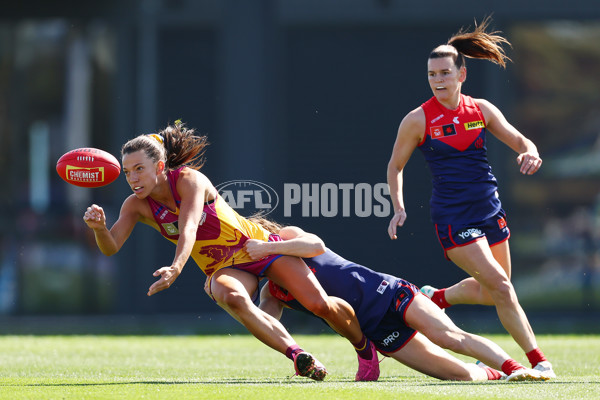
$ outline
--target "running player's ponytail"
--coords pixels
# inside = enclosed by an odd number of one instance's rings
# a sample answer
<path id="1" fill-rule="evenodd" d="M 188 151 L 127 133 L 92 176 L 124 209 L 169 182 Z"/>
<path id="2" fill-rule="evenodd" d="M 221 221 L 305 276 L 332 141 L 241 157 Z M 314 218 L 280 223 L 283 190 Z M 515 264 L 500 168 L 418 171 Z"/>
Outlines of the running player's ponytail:
<path id="1" fill-rule="evenodd" d="M 128 154 L 142 150 L 155 163 L 161 160 L 165 162 L 165 166 L 167 170 L 173 170 L 185 165 L 190 168 L 197 170 L 201 169 L 205 162 L 204 155 L 205 148 L 208 144 L 207 137 L 194 135 L 194 129 L 188 129 L 182 121 L 178 120 L 171 126 L 168 126 L 157 134 L 140 135 L 124 144 L 121 151 L 122 155 Z"/>
<path id="2" fill-rule="evenodd" d="M 485 32 L 491 20 L 491 17 L 486 17 L 479 25 L 475 24 L 475 28 L 472 32 L 468 32 L 462 29 L 451 37 L 445 45 L 441 45 L 435 48 L 429 55 L 429 59 L 448 57 L 452 57 L 457 68 L 465 67 L 465 57 L 489 60 L 505 68 L 506 66 L 506 61 L 511 61 L 509 57 L 505 54 L 502 44 L 511 45 L 507 39 L 500 35 L 500 31 Z"/>

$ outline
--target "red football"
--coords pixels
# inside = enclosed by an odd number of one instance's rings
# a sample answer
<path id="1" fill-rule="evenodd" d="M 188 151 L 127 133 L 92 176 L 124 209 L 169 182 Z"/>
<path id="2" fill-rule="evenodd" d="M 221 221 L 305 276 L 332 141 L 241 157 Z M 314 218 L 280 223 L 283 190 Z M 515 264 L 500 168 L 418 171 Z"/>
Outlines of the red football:
<path id="1" fill-rule="evenodd" d="M 82 187 L 100 187 L 108 184 L 116 180 L 120 173 L 120 165 L 118 160 L 111 154 L 105 151 L 94 148 L 80 148 L 69 151 L 58 160 L 56 167 L 57 172 L 62 179 L 71 184 Z"/>

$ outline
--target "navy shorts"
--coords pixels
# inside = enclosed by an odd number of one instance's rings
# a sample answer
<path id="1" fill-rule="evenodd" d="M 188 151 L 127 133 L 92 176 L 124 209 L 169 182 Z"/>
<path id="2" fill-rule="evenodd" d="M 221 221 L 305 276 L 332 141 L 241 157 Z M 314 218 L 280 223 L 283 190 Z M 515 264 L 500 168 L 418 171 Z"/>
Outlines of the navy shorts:
<path id="1" fill-rule="evenodd" d="M 399 350 L 414 337 L 417 332 L 413 329 L 407 326 L 404 318 L 406 310 L 413 300 L 416 295 L 419 295 L 419 289 L 411 283 L 404 280 L 400 279 L 396 288 L 392 302 L 383 318 L 374 329 L 370 329 L 367 335 L 381 353 L 392 353 Z"/>
<path id="2" fill-rule="evenodd" d="M 435 224 L 437 236 L 447 258 L 447 251 L 453 248 L 466 245 L 481 239 L 487 239 L 489 246 L 495 245 L 505 241 L 510 237 L 510 231 L 506 222 L 506 214 L 502 208 L 496 215 L 480 222 L 467 224 L 455 224 L 447 225 Z"/>

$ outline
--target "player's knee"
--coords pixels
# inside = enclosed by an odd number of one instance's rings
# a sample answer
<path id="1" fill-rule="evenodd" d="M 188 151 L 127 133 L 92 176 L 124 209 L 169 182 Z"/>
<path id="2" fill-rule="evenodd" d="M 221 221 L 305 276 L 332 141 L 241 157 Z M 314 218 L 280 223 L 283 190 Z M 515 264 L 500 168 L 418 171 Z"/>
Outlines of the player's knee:
<path id="1" fill-rule="evenodd" d="M 502 279 L 495 283 L 493 287 L 490 289 L 490 293 L 496 305 L 501 304 L 508 304 L 512 303 L 516 301 L 516 294 L 513 286 L 509 279 Z"/>
<path id="2" fill-rule="evenodd" d="M 327 320 L 331 312 L 331 307 L 329 303 L 326 298 L 322 298 L 312 298 L 303 305 L 307 309 L 314 314 Z"/>
<path id="3" fill-rule="evenodd" d="M 236 292 L 229 292 L 224 294 L 223 294 L 216 299 L 218 303 L 224 306 L 228 309 L 236 313 L 238 313 L 248 307 L 248 301 L 247 297 L 240 293 Z"/>

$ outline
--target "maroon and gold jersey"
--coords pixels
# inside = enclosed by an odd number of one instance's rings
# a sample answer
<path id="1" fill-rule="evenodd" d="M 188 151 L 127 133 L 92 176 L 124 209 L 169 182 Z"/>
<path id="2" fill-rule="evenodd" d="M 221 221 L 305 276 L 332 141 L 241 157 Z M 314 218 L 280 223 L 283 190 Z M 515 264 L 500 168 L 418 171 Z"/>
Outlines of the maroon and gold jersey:
<path id="1" fill-rule="evenodd" d="M 253 239 L 269 241 L 270 233 L 257 224 L 250 221 L 241 216 L 226 203 L 218 194 L 213 201 L 205 204 L 196 235 L 196 240 L 191 255 L 193 259 L 200 267 L 206 275 L 210 276 L 216 271 L 225 267 L 238 266 L 254 262 L 243 249 L 246 240 Z M 178 221 L 181 199 L 176 189 L 177 180 L 183 168 L 166 172 L 171 189 L 178 208 L 173 212 L 162 204 L 149 197 L 147 199 L 152 211 L 154 219 L 158 226 L 162 235 L 171 242 L 177 244 L 179 237 Z"/>

